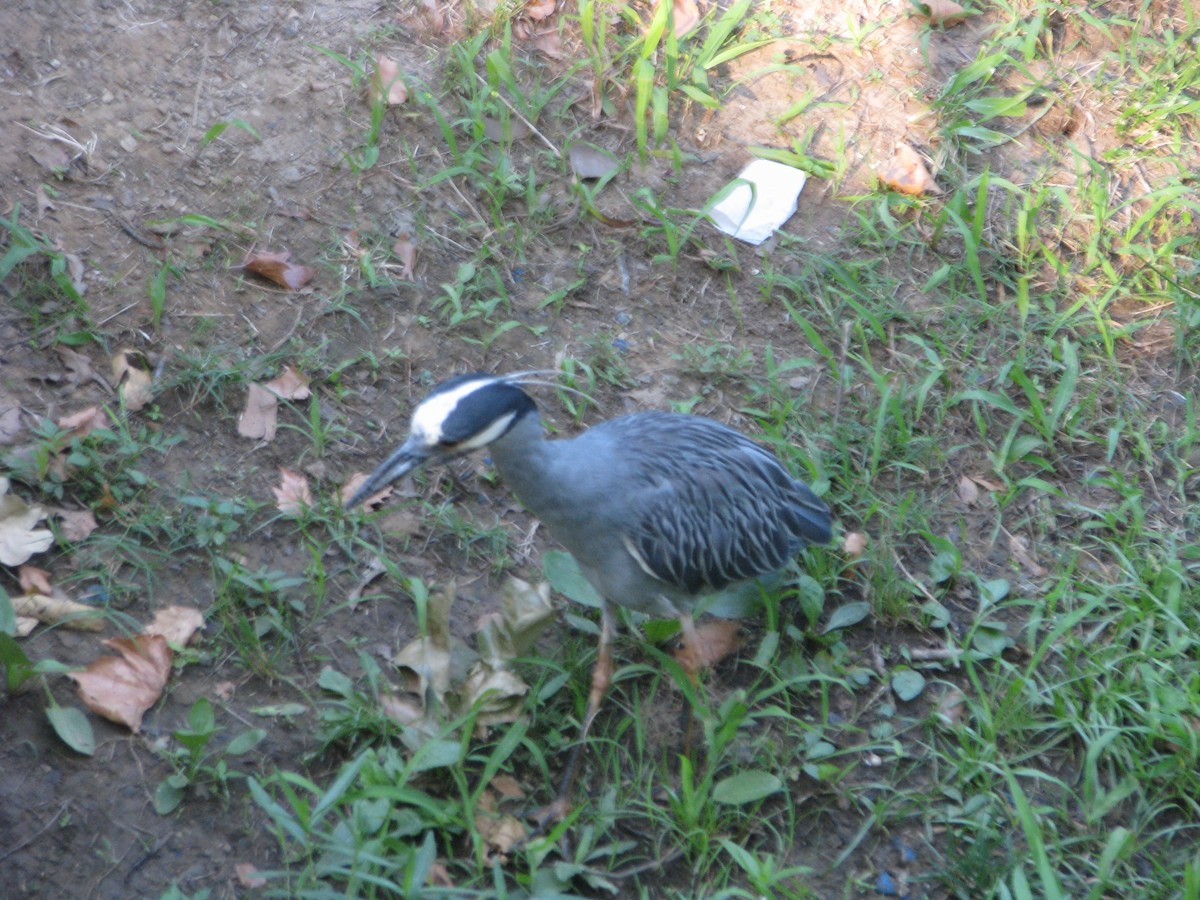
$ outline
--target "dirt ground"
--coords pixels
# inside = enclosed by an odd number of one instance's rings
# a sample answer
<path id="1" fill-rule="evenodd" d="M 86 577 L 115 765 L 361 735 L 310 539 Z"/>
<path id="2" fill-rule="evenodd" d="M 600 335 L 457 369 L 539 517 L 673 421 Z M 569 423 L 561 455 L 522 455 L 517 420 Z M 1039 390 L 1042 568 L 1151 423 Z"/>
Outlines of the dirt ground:
<path id="1" fill-rule="evenodd" d="M 401 437 L 405 413 L 431 382 L 460 371 L 552 369 L 563 353 L 602 361 L 617 356 L 633 388 L 600 387 L 601 416 L 697 397 L 696 410 L 744 425 L 715 378 L 685 359 L 689 345 L 728 347 L 715 369 L 744 349 L 755 368 L 769 343 L 777 355 L 804 355 L 804 338 L 778 307 L 761 302 L 757 253 L 778 253 L 776 244 L 738 250 L 739 270 L 716 268 L 689 249 L 676 269 L 574 205 L 564 166 L 545 190 L 544 229 L 525 247 L 496 246 L 493 257 L 508 280 L 516 328 L 472 343 L 424 323 L 432 298 L 498 226 L 450 180 L 422 188 L 425 179 L 448 164 L 443 137 L 425 110 L 413 103 L 390 112 L 382 126 L 378 164 L 357 172 L 344 158 L 360 148 L 370 115 L 346 68 L 317 47 L 355 58 L 364 48 L 394 55 L 410 82 L 438 89 L 445 44 L 401 5 L 371 1 L 216 3 L 206 0 L 9 0 L 0 11 L 0 206 L 81 262 L 87 317 L 102 342 L 76 347 L 103 377 L 74 381 L 51 342 L 62 326 L 41 330 L 51 310 L 16 310 L 6 301 L 0 319 L 2 386 L 20 401 L 26 427 L 112 398 L 105 376 L 109 354 L 127 346 L 143 354 L 162 385 L 155 427 L 181 441 L 140 463 L 152 478 L 203 496 L 251 497 L 267 505 L 281 465 L 305 471 L 328 490 L 350 471 L 368 469 Z M 49 729 L 38 691 L 10 698 L 0 709 L 0 867 L 6 897 L 156 897 L 169 885 L 236 896 L 235 863 L 278 864 L 278 845 L 242 800 L 190 797 L 183 813 L 163 818 L 152 809 L 153 790 L 170 771 L 152 748 L 183 723 L 193 702 L 227 681 L 237 685 L 224 722 L 257 724 L 253 709 L 297 699 L 296 683 L 313 688 L 322 661 L 355 644 L 393 649 L 413 636 L 414 623 L 398 605 L 376 604 L 334 614 L 286 661 L 287 679 L 262 679 L 232 658 L 204 656 L 189 664 L 138 735 L 96 719 L 99 747 L 92 758 L 72 754 Z M 680 178 L 663 159 L 621 175 L 604 201 L 617 219 L 633 191 L 646 184 L 676 207 L 699 207 L 748 162 L 748 144 L 778 145 L 816 125 L 822 155 L 844 154 L 843 196 L 870 191 L 875 167 L 901 137 L 917 140 L 927 92 L 974 54 L 975 24 L 934 38 L 927 68 L 914 49 L 918 24 L 890 14 L 888 28 L 849 64 L 835 53 L 804 58 L 805 84 L 791 74 L 768 72 L 744 84 L 713 117 L 690 112 L 675 137 L 694 158 Z M 383 362 L 327 375 L 317 392 L 325 425 L 347 424 L 321 455 L 302 428 L 282 429 L 270 444 L 237 436 L 237 402 L 216 373 L 237 364 L 254 375 L 254 361 L 288 348 L 312 348 L 324 360 L 350 359 L 365 348 Z M 128 576 L 108 571 L 119 587 L 112 606 L 138 622 L 171 602 L 210 603 L 215 575 L 182 552 Z M 593 122 L 582 76 L 541 123 L 544 136 L 559 149 L 575 137 L 627 153 L 634 139 L 629 116 Z M 415 572 L 439 583 L 454 573 L 470 619 L 494 602 L 495 580 L 486 561 L 452 556 L 432 537 L 410 562 Z M 847 207 L 814 178 L 786 232 L 817 251 L 838 246 Z M 260 751 L 259 769 L 306 766 L 317 777 L 337 768 L 318 759 L 310 720 L 275 720 Z M 418 252 L 413 279 L 376 288 L 364 274 L 355 247 L 390 245 L 405 232 L 413 234 Z M 244 253 L 285 248 L 318 273 L 302 291 L 284 292 L 239 271 Z M 255 566 L 304 575 L 302 547 L 278 521 L 237 539 Z M 29 656 L 83 664 L 97 653 L 93 636 L 54 628 L 24 642 Z M 875 4 L 838 4 L 837 13 L 775 3 L 801 33 L 842 28 L 847 13 L 869 24 L 881 15 Z M 58 559 L 54 577 L 82 593 L 109 561 L 96 556 Z M 829 102 L 812 120 L 773 124 L 803 89 Z M 148 225 L 190 215 L 243 224 L 219 234 L 191 223 L 166 234 Z M 60 167 L 65 145 L 46 137 L 50 125 L 93 147 L 83 160 Z M 519 534 L 532 534 L 532 523 L 498 490 L 487 500 Z M 151 282 L 168 259 L 182 262 L 167 282 L 162 320 L 156 324 Z M 546 147 L 534 135 L 513 146 L 513 167 L 529 168 Z M 911 271 L 896 302 L 921 312 L 923 272 Z M 344 559 L 328 560 L 340 586 L 352 585 L 357 571 Z M 185 382 L 203 359 L 214 373 L 211 386 Z M 236 120 L 252 127 L 231 126 L 206 143 L 212 125 Z M 828 400 L 823 385 L 809 385 L 816 408 Z M 76 702 L 64 681 L 53 689 L 62 703 Z M 553 425 L 570 430 L 569 417 L 549 412 Z M 557 72 L 569 61 L 547 56 L 543 64 Z M 566 290 L 562 304 L 543 304 L 555 290 Z M 710 247 L 721 258 L 726 246 L 713 234 Z M 1011 158 L 997 161 L 1014 169 L 1032 160 Z M 731 75 L 762 63 L 747 57 Z M 523 568 L 536 575 L 536 549 Z M 874 64 L 889 77 L 866 78 Z M 104 526 L 121 532 L 119 514 Z"/>

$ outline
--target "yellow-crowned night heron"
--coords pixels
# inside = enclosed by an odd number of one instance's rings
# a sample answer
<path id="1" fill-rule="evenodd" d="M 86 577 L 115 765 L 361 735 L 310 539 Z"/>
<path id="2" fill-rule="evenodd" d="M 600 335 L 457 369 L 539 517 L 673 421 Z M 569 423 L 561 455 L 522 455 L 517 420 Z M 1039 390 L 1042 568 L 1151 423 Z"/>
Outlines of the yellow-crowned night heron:
<path id="1" fill-rule="evenodd" d="M 468 373 L 441 384 L 415 407 L 408 440 L 374 471 L 347 502 L 349 508 L 423 463 L 444 461 L 487 446 L 503 481 L 571 554 L 604 601 L 597 660 L 580 737 L 568 761 L 556 807 L 566 810 L 582 746 L 613 674 L 611 643 L 615 625 L 613 604 L 680 621 L 686 658 L 694 663 L 687 674 L 694 677 L 701 655 L 691 613 L 699 598 L 736 583 L 775 573 L 801 548 L 830 539 L 830 510 L 805 484 L 793 478 L 773 454 L 731 428 L 701 416 L 655 412 L 634 413 L 602 422 L 572 439 L 546 440 L 535 403 L 521 387 L 520 378 Z"/>

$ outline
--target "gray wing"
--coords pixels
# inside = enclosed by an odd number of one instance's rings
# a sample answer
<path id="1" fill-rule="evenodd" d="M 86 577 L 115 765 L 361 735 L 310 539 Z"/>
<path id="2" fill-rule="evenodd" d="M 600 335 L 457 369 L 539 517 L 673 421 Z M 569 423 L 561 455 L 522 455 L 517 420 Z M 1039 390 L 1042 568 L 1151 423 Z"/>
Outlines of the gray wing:
<path id="1" fill-rule="evenodd" d="M 627 548 L 650 575 L 689 593 L 720 589 L 732 583 L 773 573 L 783 567 L 791 556 L 809 543 L 824 543 L 830 539 L 830 511 L 804 483 L 794 480 L 780 462 L 768 451 L 734 430 L 702 417 L 651 413 L 611 420 L 614 425 L 637 419 L 620 437 L 633 446 L 626 458 L 634 461 L 624 539 Z"/>

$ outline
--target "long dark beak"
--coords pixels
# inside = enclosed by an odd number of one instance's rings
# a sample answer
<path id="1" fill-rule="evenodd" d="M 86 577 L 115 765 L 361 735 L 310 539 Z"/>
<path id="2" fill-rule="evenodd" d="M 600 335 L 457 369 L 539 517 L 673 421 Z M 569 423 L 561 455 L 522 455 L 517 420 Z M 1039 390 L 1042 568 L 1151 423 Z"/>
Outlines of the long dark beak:
<path id="1" fill-rule="evenodd" d="M 416 443 L 411 439 L 400 447 L 369 475 L 363 483 L 345 503 L 345 509 L 353 508 L 372 495 L 398 479 L 427 460 L 430 455 L 428 449 Z"/>

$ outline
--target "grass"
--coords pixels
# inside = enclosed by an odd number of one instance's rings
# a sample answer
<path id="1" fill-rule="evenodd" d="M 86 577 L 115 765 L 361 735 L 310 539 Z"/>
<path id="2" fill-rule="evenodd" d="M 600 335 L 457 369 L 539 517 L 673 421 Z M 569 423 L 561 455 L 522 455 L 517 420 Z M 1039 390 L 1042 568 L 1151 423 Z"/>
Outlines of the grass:
<path id="1" fill-rule="evenodd" d="M 408 395 L 365 408 L 363 385 L 436 380 L 398 350 L 288 344 L 265 355 L 242 352 L 231 334 L 181 348 L 159 395 L 167 424 L 150 429 L 126 418 L 82 441 L 41 426 L 32 456 L 8 456 L 5 468 L 39 499 L 116 506 L 103 531 L 60 551 L 122 594 L 156 583 L 165 559 L 201 568 L 212 595 L 206 653 L 264 684 L 289 686 L 315 714 L 313 756 L 248 765 L 244 790 L 210 742 L 221 728 L 203 705 L 164 757 L 177 769 L 163 794 L 186 814 L 198 784 L 272 831 L 280 852 L 267 889 L 286 896 L 463 896 L 826 897 L 885 892 L 972 897 L 1200 897 L 1200 613 L 1194 467 L 1200 448 L 1195 399 L 1195 100 L 1188 87 L 1200 25 L 1192 12 L 1168 25 L 1153 3 L 1071 13 L 1098 49 L 1060 46 L 1063 13 L 1049 3 L 995 8 L 969 61 L 927 91 L 943 193 L 915 199 L 874 191 L 833 197 L 846 219 L 834 245 L 784 239 L 760 258 L 747 251 L 715 282 L 738 306 L 698 324 L 681 304 L 711 272 L 695 256 L 711 238 L 681 182 L 696 161 L 670 149 L 660 161 L 671 177 L 624 192 L 635 225 L 615 239 L 593 219 L 592 195 L 571 221 L 591 234 L 560 239 L 567 166 L 542 144 L 515 150 L 516 112 L 549 134 L 586 130 L 567 99 L 575 77 L 593 81 L 597 104 L 632 128 L 623 152 L 640 158 L 671 143 L 673 129 L 697 107 L 721 110 L 732 87 L 720 68 L 779 37 L 767 11 L 753 19 L 748 2 L 711 12 L 695 38 L 675 39 L 664 3 L 651 20 L 586 1 L 570 19 L 586 52 L 567 74 L 525 62 L 503 26 L 448 47 L 439 81 L 413 91 L 412 113 L 441 147 L 405 172 L 445 203 L 418 228 L 427 245 L 451 222 L 460 253 L 434 267 L 411 324 L 444 351 L 437 368 L 524 368 L 529 340 L 545 341 L 566 390 L 542 398 L 555 427 L 568 433 L 664 363 L 681 383 L 678 406 L 740 420 L 832 502 L 840 533 L 870 536 L 861 553 L 816 547 L 764 602 L 743 651 L 695 690 L 658 641 L 672 629 L 632 618 L 619 642 L 615 687 L 592 733 L 581 804 L 549 834 L 514 847 L 505 816 L 546 803 L 584 709 L 597 625 L 587 607 L 570 605 L 556 634 L 516 666 L 530 686 L 522 720 L 478 728 L 479 708 L 442 718 L 416 737 L 381 711 L 399 676 L 377 661 L 379 634 L 353 626 L 356 607 L 414 598 L 425 634 L 425 581 L 458 572 L 476 601 L 509 569 L 540 577 L 500 485 L 428 473 L 404 501 L 422 526 L 398 539 L 381 516 L 341 512 L 332 501 L 293 523 L 243 494 L 147 476 L 144 459 L 184 450 L 171 428 L 196 416 L 233 418 L 233 394 L 302 351 L 319 387 L 280 427 L 280 455 L 342 471 L 382 452 L 354 432 L 368 419 L 385 424 Z M 66 333 L 90 314 L 55 249 L 11 212 L 1 273 L 16 281 L 24 327 Z M 571 311 L 596 302 L 590 279 L 632 259 L 653 296 L 625 338 L 601 315 L 576 328 Z M 1043 93 L 1058 105 L 1086 104 L 1111 130 L 1090 156 L 1061 134 L 1030 138 L 1026 125 Z M 787 157 L 846 191 L 853 173 L 791 110 L 776 118 Z M 384 167 L 386 136 L 415 127 L 377 108 L 345 157 L 357 175 Z M 357 286 L 387 284 L 370 259 L 345 276 L 335 328 L 387 320 L 357 300 Z M 166 283 L 189 278 L 182 260 L 153 270 L 152 323 L 170 323 Z M 676 724 L 685 701 L 695 701 L 703 753 L 682 758 Z M 372 555 L 390 559 L 386 582 L 349 601 L 346 588 Z M 518 279 L 568 250 L 567 288 Z M 849 30 L 838 39 L 852 53 L 881 36 Z M 1084 85 L 1070 73 L 1082 57 L 1104 75 Z M 251 562 L 241 551 L 274 541 L 288 549 Z M 55 475 L 50 462 L 66 441 L 71 478 Z M 363 79 L 366 61 L 321 50 Z M 656 329 L 679 345 L 645 357 Z M 504 800 L 496 776 L 515 781 L 525 796 Z M 806 97 L 805 114 L 839 108 Z"/>

